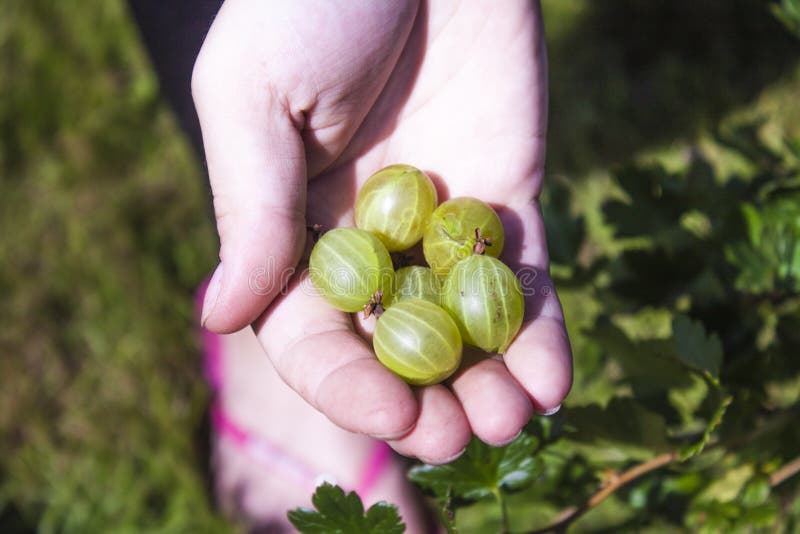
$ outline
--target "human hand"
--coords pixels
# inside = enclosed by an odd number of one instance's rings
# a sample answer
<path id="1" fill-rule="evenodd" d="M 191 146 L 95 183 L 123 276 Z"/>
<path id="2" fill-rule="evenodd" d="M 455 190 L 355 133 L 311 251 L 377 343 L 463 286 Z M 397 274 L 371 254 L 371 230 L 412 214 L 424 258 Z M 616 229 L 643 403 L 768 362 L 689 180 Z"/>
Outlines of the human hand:
<path id="1" fill-rule="evenodd" d="M 546 60 L 539 4 L 531 1 L 479 2 L 390 0 L 265 2 L 257 0 L 227 0 L 214 22 L 195 66 L 192 89 L 201 123 L 221 242 L 220 263 L 209 287 L 203 313 L 204 326 L 219 333 L 232 332 L 252 323 L 264 348 L 284 380 L 315 407 L 345 429 L 387 439 L 397 451 L 438 464 L 459 455 L 473 433 L 491 445 L 511 441 L 534 412 L 556 409 L 568 392 L 572 377 L 571 356 L 561 308 L 547 276 L 548 260 L 541 213 L 537 201 L 543 174 L 546 120 Z M 352 208 L 357 189 L 371 173 L 391 163 L 410 163 L 432 174 L 442 197 L 475 196 L 495 206 L 506 227 L 506 247 L 502 257 L 514 271 L 525 268 L 526 320 L 503 359 L 465 351 L 465 364 L 446 384 L 412 389 L 378 363 L 367 342 L 371 325 L 332 308 L 319 296 L 306 290 L 307 276 L 298 273 L 283 292 L 279 279 L 301 259 L 307 222 L 332 227 L 354 225 Z"/>

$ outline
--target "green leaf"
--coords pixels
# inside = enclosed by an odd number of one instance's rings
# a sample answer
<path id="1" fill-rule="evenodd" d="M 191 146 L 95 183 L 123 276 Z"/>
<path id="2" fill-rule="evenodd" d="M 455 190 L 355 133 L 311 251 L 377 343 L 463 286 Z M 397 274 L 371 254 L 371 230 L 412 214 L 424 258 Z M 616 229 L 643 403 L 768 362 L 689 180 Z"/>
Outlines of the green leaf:
<path id="1" fill-rule="evenodd" d="M 531 436 L 524 435 L 514 441 L 506 447 L 497 468 L 498 487 L 510 492 L 522 490 L 529 486 L 541 469 L 541 465 L 538 459 L 533 455 L 538 445 L 538 439 Z"/>
<path id="2" fill-rule="evenodd" d="M 714 379 L 718 378 L 722 359 L 722 346 L 717 334 L 707 335 L 702 323 L 693 320 L 682 314 L 675 317 L 672 324 L 676 353 L 677 357 L 684 363 L 692 368 L 708 372 Z"/>
<path id="3" fill-rule="evenodd" d="M 731 528 L 742 513 L 741 507 L 735 503 L 714 501 L 708 503 L 696 504 L 689 512 L 686 517 L 686 526 L 690 528 L 692 532 L 707 533 L 715 533 L 727 531 Z"/>
<path id="4" fill-rule="evenodd" d="M 583 217 L 574 217 L 570 212 L 571 189 L 567 180 L 554 180 L 543 195 L 542 200 L 542 212 L 545 223 L 546 234 L 551 262 L 558 264 L 569 265 L 573 263 L 578 255 L 579 249 L 584 239 L 585 227 Z"/>
<path id="5" fill-rule="evenodd" d="M 747 463 L 726 470 L 709 484 L 701 493 L 697 498 L 696 502 L 713 503 L 721 503 L 736 502 L 742 490 L 754 474 L 754 469 L 752 464 Z"/>
<path id="6" fill-rule="evenodd" d="M 473 438 L 464 454 L 458 460 L 446 465 L 434 466 L 425 464 L 416 466 L 410 470 L 409 477 L 415 484 L 430 491 L 441 500 L 449 495 L 469 502 L 495 496 L 498 491 L 512 492 L 521 490 L 529 486 L 542 469 L 540 460 L 534 454 L 540 441 L 532 436 L 523 434 L 506 447 L 492 447 Z"/>
<path id="7" fill-rule="evenodd" d="M 768 478 L 764 476 L 756 476 L 748 483 L 742 491 L 740 497 L 740 502 L 747 507 L 755 507 L 764 504 L 770 496 L 771 488 L 770 483 Z"/>
<path id="8" fill-rule="evenodd" d="M 342 488 L 325 483 L 319 486 L 311 499 L 316 510 L 300 508 L 288 512 L 288 518 L 299 531 L 306 534 L 400 534 L 406 530 L 395 506 L 382 502 L 377 503 L 368 509 L 365 515 L 361 500 L 355 492 L 345 493 Z"/>
<path id="9" fill-rule="evenodd" d="M 779 507 L 769 499 L 771 490 L 768 478 L 761 475 L 753 475 L 753 466 L 746 464 L 728 471 L 720 478 L 707 487 L 693 505 L 693 509 L 687 517 L 687 524 L 702 532 L 732 531 L 737 532 L 752 532 L 754 528 L 762 528 L 774 526 L 778 517 Z"/>
<path id="10" fill-rule="evenodd" d="M 446 494 L 437 498 L 438 507 L 437 511 L 442 524 L 445 528 L 448 534 L 453 534 L 457 533 L 457 529 L 455 517 L 455 507 L 449 487 Z"/>
<path id="11" fill-rule="evenodd" d="M 781 21 L 788 30 L 800 38 L 800 0 L 782 0 L 780 4 L 774 3 L 770 6 L 773 14 L 777 19 Z"/>
<path id="12" fill-rule="evenodd" d="M 737 522 L 735 526 L 746 532 L 751 532 L 757 528 L 775 527 L 780 510 L 776 503 L 768 501 L 760 505 L 745 509 L 742 515 Z"/>
<path id="13" fill-rule="evenodd" d="M 637 396 L 648 396 L 660 394 L 671 388 L 687 387 L 691 385 L 691 375 L 682 364 L 674 359 L 674 348 L 672 340 L 650 339 L 637 342 L 631 340 L 622 329 L 613 324 L 599 321 L 597 325 L 587 333 L 601 345 L 608 355 L 620 365 L 627 380 L 635 390 Z"/>
<path id="14" fill-rule="evenodd" d="M 735 283 L 736 288 L 751 293 L 760 293 L 770 291 L 774 286 L 774 278 L 775 264 L 756 249 L 743 242 L 736 242 L 726 247 L 725 252 L 727 261 L 737 267 L 739 271 Z"/>
<path id="15" fill-rule="evenodd" d="M 672 311 L 665 308 L 657 308 L 646 306 L 633 313 L 627 314 L 618 314 L 612 317 L 612 322 L 622 330 L 631 341 L 640 341 L 654 339 L 662 339 L 669 338 L 671 331 L 671 327 Z"/>
<path id="16" fill-rule="evenodd" d="M 668 450 L 666 422 L 662 416 L 649 410 L 633 399 L 629 398 L 614 398 L 605 408 L 595 405 L 571 408 L 566 413 L 568 424 L 576 429 L 573 440 L 596 444 L 606 447 L 614 447 L 632 456 L 647 458 L 653 456 L 657 453 Z"/>
<path id="17" fill-rule="evenodd" d="M 747 241 L 742 240 L 728 245 L 725 250 L 727 261 L 738 269 L 735 285 L 738 289 L 753 293 L 762 293 L 776 289 L 782 291 L 793 292 L 800 289 L 800 208 L 798 195 L 783 193 L 765 205 L 758 207 L 748 203 L 741 206 L 741 214 L 747 228 Z"/>
<path id="18" fill-rule="evenodd" d="M 695 421 L 695 413 L 701 408 L 711 389 L 707 380 L 696 374 L 692 374 L 692 384 L 684 388 L 673 388 L 668 391 L 668 398 L 670 404 L 680 416 L 682 424 L 687 426 L 687 428 L 691 428 Z"/>
<path id="19" fill-rule="evenodd" d="M 629 166 L 619 170 L 616 176 L 617 182 L 628 198 L 624 200 L 613 199 L 605 203 L 603 209 L 606 218 L 614 228 L 616 236 L 624 238 L 644 237 L 670 250 L 681 247 L 690 235 L 687 231 L 680 227 L 680 218 L 688 203 L 686 187 L 686 181 L 658 166 L 641 167 Z"/>
<path id="20" fill-rule="evenodd" d="M 769 403 L 774 406 L 780 408 L 785 408 L 791 406 L 800 400 L 800 374 L 789 374 L 789 375 L 765 383 L 765 392 Z"/>
<path id="21" fill-rule="evenodd" d="M 733 399 L 733 396 L 725 396 L 722 400 L 719 406 L 709 421 L 700 440 L 682 449 L 679 455 L 680 460 L 684 461 L 700 453 L 705 447 L 710 439 L 712 433 L 721 423 L 726 412 Z"/>
<path id="22" fill-rule="evenodd" d="M 745 203 L 741 208 L 742 215 L 746 224 L 748 236 L 751 243 L 755 244 L 759 243 L 763 229 L 760 213 L 753 204 Z"/>

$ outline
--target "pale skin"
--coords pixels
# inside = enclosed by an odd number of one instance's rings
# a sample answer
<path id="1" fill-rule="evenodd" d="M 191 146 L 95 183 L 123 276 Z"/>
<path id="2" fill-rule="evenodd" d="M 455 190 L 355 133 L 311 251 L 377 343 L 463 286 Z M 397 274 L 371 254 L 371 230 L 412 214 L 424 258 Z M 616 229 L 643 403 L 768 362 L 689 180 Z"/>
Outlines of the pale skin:
<path id="1" fill-rule="evenodd" d="M 195 66 L 192 89 L 201 124 L 221 243 L 221 266 L 213 277 L 203 309 L 204 326 L 218 333 L 231 333 L 251 324 L 280 376 L 308 402 L 344 429 L 388 440 L 396 451 L 434 463 L 449 462 L 461 453 L 473 433 L 491 445 L 512 441 L 533 413 L 556 410 L 568 392 L 572 379 L 571 354 L 560 305 L 547 276 L 548 257 L 538 196 L 542 186 L 546 124 L 546 56 L 539 4 L 531 1 L 415 1 L 227 0 L 212 26 Z M 462 369 L 445 384 L 413 389 L 379 364 L 366 340 L 373 325 L 332 308 L 319 296 L 302 289 L 303 275 L 294 276 L 287 291 L 252 291 L 251 276 L 267 267 L 272 277 L 301 262 L 308 224 L 353 227 L 353 205 L 357 189 L 374 171 L 393 163 L 409 163 L 433 174 L 442 197 L 475 196 L 497 207 L 507 231 L 504 259 L 512 268 L 533 267 L 537 272 L 522 329 L 502 360 L 470 352 Z"/>

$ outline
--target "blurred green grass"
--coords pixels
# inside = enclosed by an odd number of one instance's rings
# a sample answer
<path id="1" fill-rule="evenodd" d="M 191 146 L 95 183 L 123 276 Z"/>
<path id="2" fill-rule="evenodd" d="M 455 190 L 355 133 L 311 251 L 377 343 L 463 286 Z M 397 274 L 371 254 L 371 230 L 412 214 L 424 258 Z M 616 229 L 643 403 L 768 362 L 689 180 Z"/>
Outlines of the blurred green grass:
<path id="1" fill-rule="evenodd" d="M 210 506 L 204 473 L 207 455 L 200 430 L 207 400 L 194 335 L 193 292 L 215 258 L 215 235 L 208 215 L 207 195 L 199 166 L 158 93 L 158 86 L 128 16 L 126 4 L 119 1 L 87 1 L 78 10 L 72 3 L 6 1 L 0 24 L 0 222 L 4 231 L 0 240 L 0 316 L 5 326 L 0 333 L 0 459 L 0 531 L 35 529 L 45 532 L 199 532 L 224 528 Z"/>
<path id="2" fill-rule="evenodd" d="M 80 7 L 52 0 L 6 0 L 0 24 L 0 310 L 0 525 L 2 532 L 220 532 L 229 528 L 215 513 L 208 492 L 205 410 L 208 396 L 201 376 L 192 299 L 197 284 L 214 265 L 216 243 L 202 170 L 164 101 L 123 1 L 86 0 Z M 544 0 L 550 47 L 551 109 L 548 175 L 571 184 L 571 202 L 558 208 L 583 215 L 589 224 L 590 246 L 611 246 L 598 216 L 600 203 L 611 188 L 608 167 L 632 159 L 680 152 L 730 116 L 761 116 L 790 134 L 800 134 L 798 45 L 773 19 L 761 1 L 675 2 Z M 581 295 L 565 287 L 562 293 L 571 330 L 577 329 L 596 312 L 581 305 Z M 581 382 L 582 365 L 592 359 L 577 346 L 576 384 Z M 575 391 L 577 398 L 601 398 L 603 391 Z"/>

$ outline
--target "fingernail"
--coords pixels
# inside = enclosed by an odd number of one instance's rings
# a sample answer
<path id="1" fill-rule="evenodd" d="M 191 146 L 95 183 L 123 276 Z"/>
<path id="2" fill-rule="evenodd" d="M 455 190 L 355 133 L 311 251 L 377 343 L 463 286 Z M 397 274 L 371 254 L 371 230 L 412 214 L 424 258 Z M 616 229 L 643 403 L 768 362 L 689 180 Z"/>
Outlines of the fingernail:
<path id="1" fill-rule="evenodd" d="M 405 429 L 399 432 L 383 435 L 372 434 L 374 438 L 384 441 L 391 441 L 396 440 L 406 435 L 413 430 L 416 424 L 416 420 L 412 425 Z"/>
<path id="2" fill-rule="evenodd" d="M 521 429 L 512 437 L 504 441 L 493 444 L 491 445 L 498 447 L 505 446 L 513 442 L 514 441 L 522 434 L 523 430 Z"/>
<path id="3" fill-rule="evenodd" d="M 434 465 L 442 465 L 450 463 L 458 459 L 466 450 L 466 446 L 457 453 L 442 460 L 435 462 L 431 460 L 425 458 L 421 456 L 418 457 L 421 461 L 427 464 Z"/>
<path id="4" fill-rule="evenodd" d="M 215 270 L 208 285 L 204 299 L 201 317 L 201 326 L 205 327 L 206 321 L 211 314 L 215 306 L 220 291 L 222 278 L 223 266 L 221 262 Z"/>
<path id="5" fill-rule="evenodd" d="M 561 408 L 561 404 L 558 405 L 550 409 L 540 412 L 540 415 L 545 416 L 550 416 L 556 414 Z"/>

